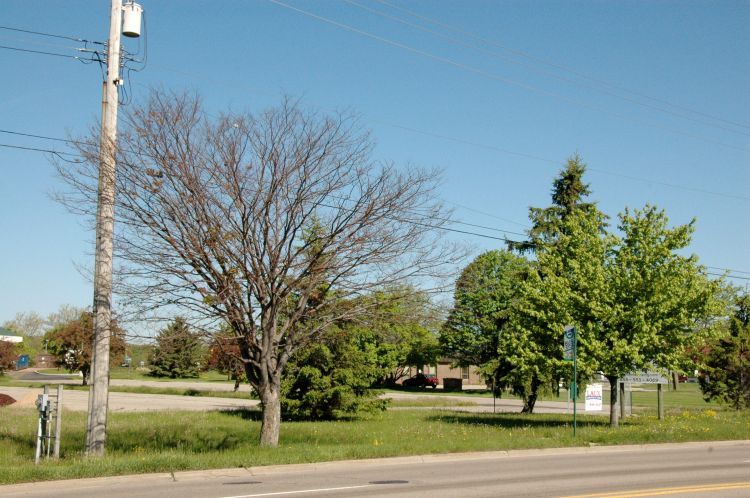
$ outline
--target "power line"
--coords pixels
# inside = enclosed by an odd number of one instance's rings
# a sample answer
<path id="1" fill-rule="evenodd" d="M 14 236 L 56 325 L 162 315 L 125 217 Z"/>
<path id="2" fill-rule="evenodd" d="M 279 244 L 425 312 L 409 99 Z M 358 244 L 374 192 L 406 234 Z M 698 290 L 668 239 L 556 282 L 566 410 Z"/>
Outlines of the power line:
<path id="1" fill-rule="evenodd" d="M 8 144 L 0 143 L 0 147 L 3 147 L 31 151 L 50 153 L 58 156 L 65 155 L 84 158 L 84 156 L 79 154 L 71 153 L 49 149 L 36 148 L 32 147 L 23 146 Z"/>
<path id="2" fill-rule="evenodd" d="M 479 68 L 419 49 L 354 27 L 285 3 L 279 0 L 268 0 L 269 2 L 337 27 L 416 54 L 484 77 L 565 101 L 575 105 L 611 115 L 623 120 L 650 127 L 663 130 L 705 142 L 745 152 L 750 152 L 750 150 L 730 144 L 666 126 L 648 122 L 633 118 L 572 98 L 522 82 L 491 73 Z"/>
<path id="3" fill-rule="evenodd" d="M 386 126 L 430 137 L 494 151 L 509 155 L 522 157 L 558 166 L 560 165 L 560 161 L 531 154 L 512 150 L 497 146 L 456 137 L 381 120 L 370 117 L 370 121 Z M 729 193 L 720 192 L 661 181 L 613 172 L 597 168 L 587 167 L 588 171 L 610 176 L 627 179 L 631 181 L 656 185 L 719 197 L 750 201 L 750 197 Z M 214 82 L 226 84 L 236 84 L 231 81 L 203 75 L 161 65 L 157 65 L 161 68 L 174 73 L 195 78 L 203 78 Z M 497 217 L 502 220 L 518 225 L 525 226 L 517 222 Z M 253 91 L 260 91 L 256 87 Z M 483 214 L 487 214 L 480 211 L 474 210 Z"/>
<path id="4" fill-rule="evenodd" d="M 4 49 L 9 50 L 23 52 L 38 54 L 60 57 L 65 58 L 69 58 L 79 60 L 85 60 L 81 58 L 81 57 L 65 54 L 56 53 L 44 51 L 27 49 L 20 48 L 0 45 L 0 49 Z M 87 60 L 91 59 L 86 59 Z"/>
<path id="5" fill-rule="evenodd" d="M 20 32 L 42 36 L 69 40 L 84 43 L 89 43 L 101 45 L 107 45 L 103 42 L 93 41 L 80 38 L 43 32 L 11 27 L 5 26 L 0 26 L 0 29 L 11 31 Z"/>
<path id="6" fill-rule="evenodd" d="M 384 122 L 380 121 L 381 124 L 403 130 L 431 137 L 495 151 L 506 154 L 518 156 L 556 165 L 559 165 L 559 161 L 521 152 L 514 151 L 500 147 L 455 137 L 391 123 Z M 588 171 L 596 172 L 601 174 L 623 178 L 633 181 L 658 185 L 683 190 L 715 196 L 750 201 L 750 197 L 735 194 L 718 192 L 665 182 L 647 179 L 604 170 L 597 168 L 587 167 Z"/>
<path id="7" fill-rule="evenodd" d="M 456 229 L 435 225 L 423 224 L 410 221 L 407 223 L 416 224 L 435 229 L 474 236 L 482 238 L 506 242 L 517 242 L 504 237 L 500 237 L 463 230 Z M 51 153 L 59 156 L 61 154 L 84 158 L 84 156 L 80 154 L 63 152 L 47 149 L 19 146 L 0 143 L 0 146 L 5 147 L 31 151 Z M 525 236 L 525 234 L 461 221 L 448 219 L 440 219 L 436 221 L 448 222 L 468 226 L 505 233 L 511 233 L 517 235 Z M 51 137 L 46 137 L 39 135 L 8 131 L 9 130 L 0 130 L 0 133 L 9 133 L 15 135 L 52 140 L 76 144 L 94 145 L 86 142 L 79 142 L 71 140 Z M 147 156 L 155 159 L 155 156 L 131 151 L 130 152 Z M 325 206 L 329 208 L 335 206 Z"/>
<path id="8" fill-rule="evenodd" d="M 722 277 L 729 278 L 736 280 L 745 280 L 750 281 L 750 277 L 737 276 L 729 275 L 718 273 L 710 272 L 706 272 L 707 275 Z"/>
<path id="9" fill-rule="evenodd" d="M 750 272 L 746 271 L 739 270 L 735 270 L 730 268 L 719 267 L 707 266 L 707 268 L 711 269 L 724 271 L 732 273 L 737 273 L 750 275 Z"/>
<path id="10" fill-rule="evenodd" d="M 508 243 L 520 242 L 506 237 L 499 237 L 470 231 L 423 223 L 409 221 L 409 223 L 439 230 L 473 236 Z M 60 156 L 65 155 L 76 157 L 85 158 L 80 154 L 65 152 L 49 149 L 22 146 L 0 143 L 0 147 L 19 149 L 29 151 L 48 153 Z M 5 130 L 0 129 L 0 133 L 7 133 L 16 135 L 76 144 L 91 145 L 91 143 L 24 133 Z M 465 222 L 459 220 L 441 219 L 437 221 L 447 222 L 505 233 L 510 233 L 515 235 L 526 236 L 526 234 Z M 720 270 L 731 273 L 737 273 L 750 275 L 750 272 L 723 267 L 705 266 L 709 269 Z M 706 273 L 710 275 L 724 277 L 741 280 L 750 280 L 750 277 L 746 277 L 723 274 L 711 272 Z M 153 158 L 155 157 L 148 154 L 140 154 Z M 324 205 L 326 207 L 334 208 L 336 206 Z"/>
<path id="11" fill-rule="evenodd" d="M 361 4 L 353 0 L 343 0 L 344 2 L 378 16 L 386 18 L 424 32 L 428 33 L 457 45 L 463 46 L 495 58 L 500 58 L 508 62 L 520 65 L 550 77 L 575 85 L 580 85 L 588 89 L 598 91 L 605 94 L 637 105 L 673 116 L 679 117 L 711 127 L 750 137 L 750 133 L 733 129 L 728 127 L 712 123 L 659 106 L 642 102 L 636 99 L 618 94 L 612 91 L 599 88 L 558 74 L 547 70 L 537 68 L 530 64 L 516 60 L 498 53 L 450 36 L 445 35 L 437 31 L 405 20 L 399 17 L 385 13 Z"/>
<path id="12" fill-rule="evenodd" d="M 485 44 L 497 47 L 507 52 L 532 61 L 536 63 L 557 69 L 613 89 L 621 91 L 691 113 L 702 116 L 734 126 L 750 129 L 750 125 L 736 122 L 683 106 L 658 98 L 634 91 L 612 83 L 608 81 L 585 74 L 569 66 L 549 61 L 533 55 L 521 50 L 510 47 L 477 35 L 465 29 L 425 16 L 403 7 L 391 3 L 385 0 L 376 0 L 377 2 L 410 15 L 419 19 L 471 38 Z"/>

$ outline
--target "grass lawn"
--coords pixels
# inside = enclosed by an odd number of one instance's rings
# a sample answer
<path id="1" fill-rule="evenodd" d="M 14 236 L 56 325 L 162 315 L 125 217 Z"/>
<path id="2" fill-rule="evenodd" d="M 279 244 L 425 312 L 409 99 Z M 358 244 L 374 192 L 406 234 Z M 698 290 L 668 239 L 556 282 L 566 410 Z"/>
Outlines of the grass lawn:
<path id="1" fill-rule="evenodd" d="M 82 454 L 86 413 L 69 411 L 63 418 L 63 435 L 60 460 L 33 465 L 37 413 L 33 408 L 0 408 L 0 484 L 26 481 L 169 471 L 295 463 L 419 454 L 552 447 L 713 440 L 746 439 L 750 433 L 750 413 L 727 410 L 695 409 L 670 409 L 666 420 L 660 422 L 653 416 L 638 415 L 627 419 L 619 430 L 610 429 L 604 416 L 579 416 L 577 438 L 572 437 L 570 415 L 471 414 L 436 410 L 396 410 L 359 420 L 335 422 L 286 422 L 282 424 L 280 447 L 276 449 L 260 448 L 257 443 L 260 425 L 257 412 L 200 412 L 110 413 L 107 455 L 101 459 L 85 459 Z"/>
<path id="2" fill-rule="evenodd" d="M 674 391 L 665 386 L 663 387 L 665 408 L 709 408 L 714 409 L 721 408 L 718 403 L 703 400 L 699 385 L 695 383 L 684 383 L 678 385 L 678 390 Z M 632 405 L 635 413 L 646 411 L 657 411 L 657 385 L 639 385 L 632 393 Z M 443 396 L 491 397 L 491 393 L 481 390 L 457 391 L 449 391 L 426 389 L 385 389 L 384 392 L 419 394 L 438 397 Z M 559 396 L 545 392 L 539 396 L 538 401 L 552 401 L 565 402 L 569 399 L 567 390 L 561 390 Z M 606 388 L 603 392 L 603 405 L 607 410 L 610 402 L 610 393 Z M 504 393 L 501 399 L 521 399 L 509 393 Z M 580 385 L 579 390 L 581 395 L 580 402 L 584 393 L 585 385 Z"/>
<path id="3" fill-rule="evenodd" d="M 110 371 L 110 379 L 126 379 L 171 382 L 180 381 L 203 382 L 228 382 L 227 376 L 219 373 L 215 371 L 201 372 L 198 378 L 180 378 L 174 379 L 149 376 L 147 369 L 120 367 L 113 367 Z M 40 369 L 39 373 L 46 374 L 58 375 L 71 373 L 64 369 L 53 368 L 49 369 Z"/>

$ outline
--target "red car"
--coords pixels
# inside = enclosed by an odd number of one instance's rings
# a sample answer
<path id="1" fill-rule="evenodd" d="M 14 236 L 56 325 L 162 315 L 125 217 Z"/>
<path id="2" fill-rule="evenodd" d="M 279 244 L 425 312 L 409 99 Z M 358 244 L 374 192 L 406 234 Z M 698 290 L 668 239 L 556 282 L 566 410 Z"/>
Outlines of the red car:
<path id="1" fill-rule="evenodd" d="M 436 388 L 438 384 L 438 379 L 434 376 L 428 376 L 424 374 L 420 373 L 415 376 L 405 380 L 401 383 L 405 387 L 419 387 L 424 388 L 429 387 Z"/>

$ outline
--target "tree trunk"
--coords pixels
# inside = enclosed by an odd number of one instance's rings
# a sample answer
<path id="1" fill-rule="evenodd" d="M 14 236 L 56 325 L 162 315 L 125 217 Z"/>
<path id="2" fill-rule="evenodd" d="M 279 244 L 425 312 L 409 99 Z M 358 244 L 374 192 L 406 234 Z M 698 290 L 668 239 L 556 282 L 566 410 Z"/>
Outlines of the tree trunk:
<path id="1" fill-rule="evenodd" d="M 618 389 L 619 385 L 618 384 L 619 378 L 616 376 L 605 376 L 609 382 L 610 386 L 610 426 L 613 428 L 619 428 L 619 418 Z"/>
<path id="2" fill-rule="evenodd" d="M 676 371 L 672 371 L 672 386 L 674 391 L 678 391 L 679 375 L 677 371 Z"/>
<path id="3" fill-rule="evenodd" d="M 267 385 L 259 386 L 259 393 L 261 401 L 262 413 L 262 422 L 260 436 L 260 445 L 266 447 L 277 447 L 279 439 L 281 418 L 280 417 L 280 382 L 270 381 Z"/>
<path id="4" fill-rule="evenodd" d="M 538 397 L 538 391 L 540 383 L 536 376 L 531 379 L 530 390 L 529 395 L 524 397 L 524 405 L 521 413 L 526 414 L 532 414 L 534 409 L 535 403 Z"/>

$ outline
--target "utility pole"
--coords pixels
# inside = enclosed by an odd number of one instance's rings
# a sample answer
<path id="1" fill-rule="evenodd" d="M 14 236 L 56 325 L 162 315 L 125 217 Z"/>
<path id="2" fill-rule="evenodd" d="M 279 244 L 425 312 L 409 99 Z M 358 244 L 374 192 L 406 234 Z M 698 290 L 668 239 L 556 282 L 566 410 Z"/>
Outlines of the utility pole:
<path id="1" fill-rule="evenodd" d="M 102 93 L 102 119 L 100 135 L 100 162 L 96 227 L 96 237 L 93 310 L 94 314 L 94 334 L 92 352 L 91 384 L 89 396 L 85 451 L 88 456 L 102 456 L 105 450 L 109 386 L 109 361 L 110 351 L 113 251 L 114 206 L 115 192 L 116 144 L 119 75 L 120 63 L 120 44 L 122 13 L 122 0 L 111 0 L 110 27 L 107 49 L 107 70 Z"/>

